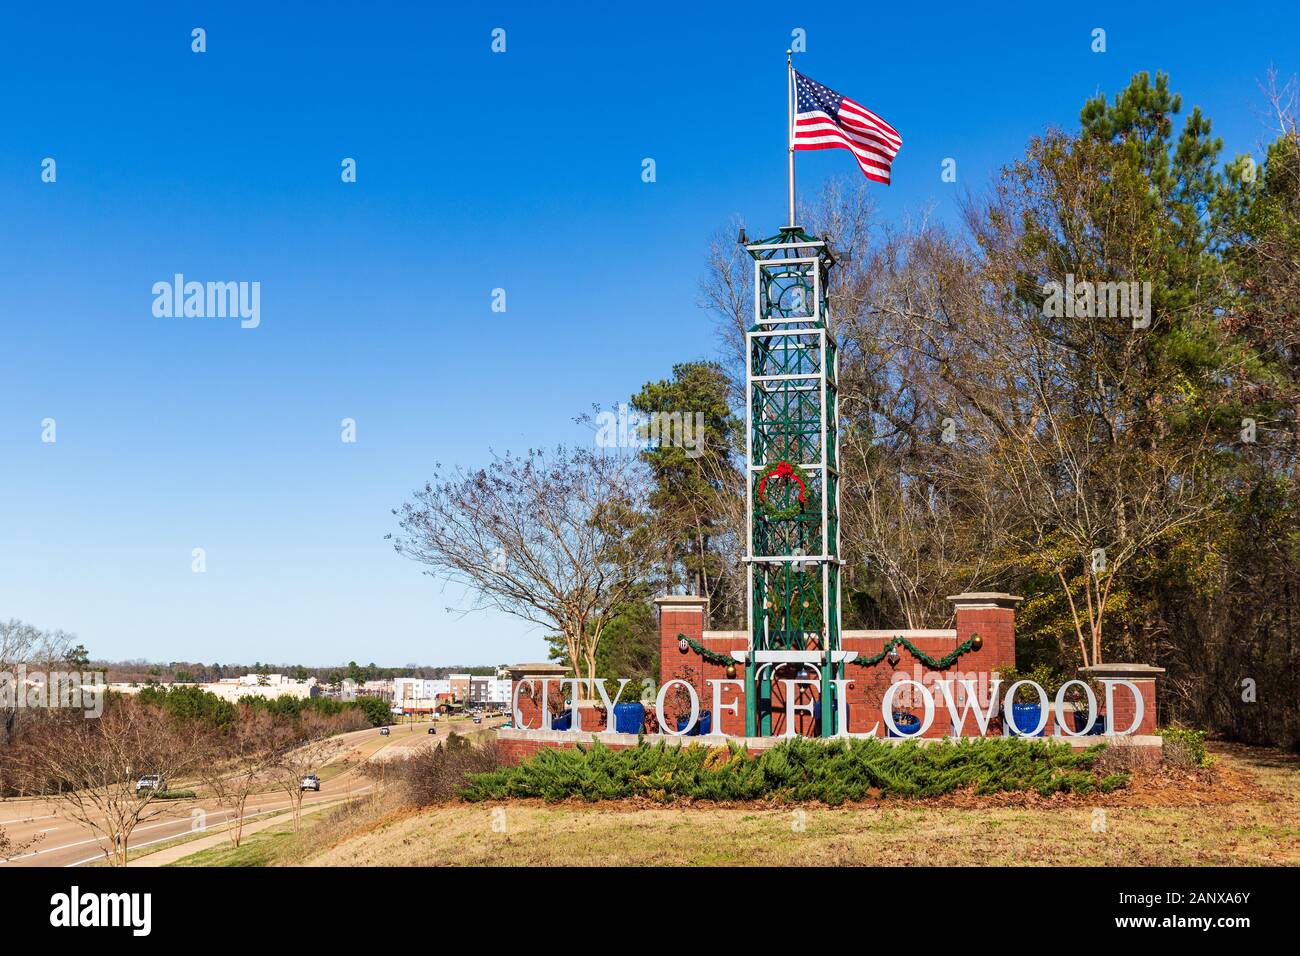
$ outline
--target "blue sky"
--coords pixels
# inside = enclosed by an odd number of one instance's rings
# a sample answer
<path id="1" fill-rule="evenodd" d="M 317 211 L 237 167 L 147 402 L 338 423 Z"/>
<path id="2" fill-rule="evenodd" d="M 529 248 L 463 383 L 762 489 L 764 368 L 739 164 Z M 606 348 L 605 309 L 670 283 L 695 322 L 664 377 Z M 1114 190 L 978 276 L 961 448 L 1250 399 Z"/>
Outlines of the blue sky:
<path id="1" fill-rule="evenodd" d="M 392 509 L 429 476 L 433 462 L 483 464 L 491 451 L 593 439 L 573 418 L 595 403 L 614 404 L 679 361 L 713 356 L 715 336 L 695 303 L 710 234 L 740 213 L 757 233 L 781 225 L 784 212 L 784 51 L 795 27 L 807 31 L 800 70 L 881 113 L 905 138 L 891 186 L 874 189 L 883 220 L 925 211 L 952 220 L 961 191 L 979 189 L 1045 125 L 1073 126 L 1085 97 L 1121 88 L 1133 71 L 1167 69 L 1187 108 L 1200 104 L 1231 153 L 1256 150 L 1264 134 L 1257 83 L 1272 62 L 1286 77 L 1300 69 L 1300 16 L 1294 4 L 1246 15 L 1218 4 L 1183 4 L 1174 18 L 1131 3 L 1055 12 L 1047 4 L 885 5 L 698 4 L 471 5 L 452 12 L 430 3 L 263 4 L 8 5 L 0 17 L 0 292 L 0 615 L 75 632 L 96 657 L 218 661 L 501 663 L 543 657 L 542 633 L 496 614 L 448 614 L 466 601 L 391 551 Z M 155 318 L 151 287 L 179 272 L 193 280 L 261 282 L 261 326 L 243 330 L 236 319 Z M 846 152 L 800 153 L 800 191 L 813 191 L 828 175 L 857 176 Z M 940 182 L 943 158 L 957 159 L 958 183 Z M 357 183 L 340 182 L 342 158 L 357 160 Z M 356 444 L 340 441 L 342 418 L 357 420 Z M 1106 53 L 1090 52 L 1092 28 L 1106 29 Z M 207 52 L 191 52 L 192 28 L 206 29 Z M 506 53 L 491 53 L 491 30 L 506 29 Z M 507 312 L 490 311 L 492 289 L 506 289 Z M 206 549 L 207 573 L 191 572 L 193 548 Z M 41 182 L 43 158 L 56 159 L 57 182 Z M 657 182 L 641 182 L 643 158 L 656 160 Z M 57 442 L 41 442 L 43 419 L 56 420 Z"/>

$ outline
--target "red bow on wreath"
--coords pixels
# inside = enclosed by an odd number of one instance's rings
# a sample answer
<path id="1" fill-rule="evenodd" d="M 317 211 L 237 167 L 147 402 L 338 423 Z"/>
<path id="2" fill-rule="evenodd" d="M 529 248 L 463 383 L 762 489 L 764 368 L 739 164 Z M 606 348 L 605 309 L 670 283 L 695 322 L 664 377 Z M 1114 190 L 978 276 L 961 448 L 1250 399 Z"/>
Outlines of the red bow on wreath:
<path id="1" fill-rule="evenodd" d="M 787 477 L 800 487 L 800 505 L 807 505 L 807 487 L 803 482 L 803 476 L 795 470 L 793 465 L 788 462 L 777 462 L 776 467 L 769 471 L 758 480 L 758 499 L 766 505 L 767 501 L 767 480 L 776 477 Z"/>

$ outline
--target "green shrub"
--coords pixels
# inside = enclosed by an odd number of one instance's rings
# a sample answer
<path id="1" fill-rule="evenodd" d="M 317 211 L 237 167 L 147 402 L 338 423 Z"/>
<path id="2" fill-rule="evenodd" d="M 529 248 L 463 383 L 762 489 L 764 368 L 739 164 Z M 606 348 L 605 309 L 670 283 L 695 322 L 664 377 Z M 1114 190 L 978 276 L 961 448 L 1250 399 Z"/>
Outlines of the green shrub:
<path id="1" fill-rule="evenodd" d="M 596 743 L 571 749 L 545 749 L 527 762 L 470 777 L 460 796 L 469 801 L 534 797 L 556 802 L 574 796 L 590 801 L 640 797 L 665 802 L 681 799 L 741 801 L 771 798 L 792 801 L 818 801 L 833 805 L 875 796 L 930 797 L 972 788 L 977 793 L 1032 790 L 1044 795 L 1056 792 L 1084 793 L 1120 785 L 1128 779 L 1123 774 L 1101 779 L 1092 768 L 1104 744 L 1078 752 L 1059 742 L 1003 738 L 991 738 L 924 745 L 909 742 L 894 746 L 877 740 L 828 741 L 794 739 L 752 757 L 736 747 L 670 746 L 662 742 L 615 750 Z"/>
<path id="2" fill-rule="evenodd" d="M 1205 743 L 1206 732 L 1187 729 L 1173 728 L 1157 729 L 1157 734 L 1164 738 L 1163 757 L 1166 762 L 1178 767 L 1209 767 L 1213 762 L 1213 757 L 1208 753 Z"/>
<path id="3" fill-rule="evenodd" d="M 1098 783 L 1098 789 L 1106 794 L 1126 785 L 1128 781 L 1128 776 L 1124 773 L 1115 773 L 1103 777 Z"/>
<path id="4" fill-rule="evenodd" d="M 154 793 L 154 799 L 168 800 L 173 799 L 194 798 L 198 795 L 192 790 L 167 790 Z"/>

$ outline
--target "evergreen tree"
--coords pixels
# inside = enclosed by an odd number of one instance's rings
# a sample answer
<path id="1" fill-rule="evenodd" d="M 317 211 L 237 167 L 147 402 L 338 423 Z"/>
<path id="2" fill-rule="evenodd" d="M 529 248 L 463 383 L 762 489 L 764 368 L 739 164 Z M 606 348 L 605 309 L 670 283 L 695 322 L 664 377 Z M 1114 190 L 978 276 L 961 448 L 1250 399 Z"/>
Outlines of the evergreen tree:
<path id="1" fill-rule="evenodd" d="M 680 583 L 692 593 L 712 597 L 717 610 L 734 596 L 727 594 L 727 569 L 733 565 L 737 547 L 733 521 L 728 522 L 728 511 L 734 509 L 736 488 L 744 489 L 735 459 L 743 427 L 728 405 L 728 381 L 724 370 L 714 362 L 692 362 L 675 365 L 672 379 L 648 383 L 632 398 L 632 406 L 653 422 L 642 427 L 642 438 L 658 438 L 642 451 L 655 483 L 650 498 L 662 554 L 661 569 L 663 590 L 672 593 Z"/>

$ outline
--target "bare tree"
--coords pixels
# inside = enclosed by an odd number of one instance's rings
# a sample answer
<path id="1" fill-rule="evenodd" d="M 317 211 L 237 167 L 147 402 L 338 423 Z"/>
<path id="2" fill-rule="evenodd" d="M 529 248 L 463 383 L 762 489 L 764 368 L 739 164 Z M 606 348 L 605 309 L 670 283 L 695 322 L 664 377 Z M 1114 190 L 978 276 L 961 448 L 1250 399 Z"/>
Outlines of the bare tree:
<path id="1" fill-rule="evenodd" d="M 0 669 L 8 669 L 18 664 L 45 666 L 66 661 L 74 636 L 60 630 L 46 631 L 16 619 L 0 622 Z"/>
<path id="2" fill-rule="evenodd" d="M 629 456 L 560 447 L 553 452 L 531 451 L 523 457 L 498 456 L 488 468 L 470 474 L 459 469 L 428 484 L 397 513 L 403 536 L 396 541 L 396 551 L 430 567 L 427 573 L 465 587 L 477 596 L 476 608 L 494 608 L 560 633 L 577 677 L 595 678 L 597 648 L 610 617 L 633 592 L 653 563 L 653 538 L 649 533 L 644 505 L 648 491 L 643 465 Z"/>
<path id="3" fill-rule="evenodd" d="M 37 834 L 27 841 L 15 842 L 1 826 L 0 828 L 0 862 L 6 862 L 20 855 L 44 838 L 44 834 Z"/>
<path id="4" fill-rule="evenodd" d="M 247 803 L 252 795 L 275 781 L 275 770 L 292 743 L 284 725 L 279 724 L 267 710 L 241 705 L 239 718 L 218 738 L 214 739 L 201 768 L 202 781 L 211 792 L 218 805 L 229 810 L 232 816 L 228 832 L 235 847 L 240 847 L 246 821 Z"/>
<path id="5" fill-rule="evenodd" d="M 936 457 L 933 472 L 964 488 L 964 503 L 983 512 L 984 534 L 993 554 L 1003 544 L 1011 567 L 1056 579 L 1073 628 L 1078 657 L 1085 665 L 1102 661 L 1105 621 L 1119 598 L 1115 588 L 1157 544 L 1212 511 L 1217 496 L 1202 477 L 1215 445 L 1206 422 L 1170 428 L 1172 402 L 1155 373 L 1153 333 L 1129 314 L 1087 309 L 1063 317 L 1044 305 L 1049 284 L 1067 277 L 1140 277 L 1153 266 L 1142 256 L 1156 228 L 1137 220 L 1146 200 L 1145 188 L 1126 193 L 1101 174 L 1112 159 L 1107 145 L 1070 141 L 1055 133 L 1031 145 L 1030 158 L 1007 173 L 988 203 L 970 206 L 967 219 L 979 249 L 970 248 L 933 227 L 910 236 L 903 253 L 884 270 L 878 307 L 892 335 L 894 376 L 913 383 L 930 418 L 944 412 L 953 428 L 950 449 Z M 1087 220 L 1098 207 L 1117 214 L 1103 229 Z M 1179 318 L 1186 324 L 1206 317 L 1209 311 L 1199 303 Z"/>
<path id="6" fill-rule="evenodd" d="M 137 793 L 137 780 L 143 774 L 156 774 L 170 780 L 194 768 L 204 735 L 196 723 L 171 719 L 162 711 L 129 698 L 109 698 L 100 718 L 86 718 L 81 711 L 60 710 L 47 714 L 40 728 L 24 741 L 17 758 L 32 790 L 59 802 L 70 817 L 91 830 L 110 865 L 125 865 L 130 837 L 138 826 L 161 815 L 168 806 L 152 789 Z"/>
<path id="7" fill-rule="evenodd" d="M 337 725 L 325 718 L 313 719 L 312 715 L 305 714 L 300 718 L 301 724 L 297 729 L 294 742 L 280 751 L 279 758 L 270 769 L 270 773 L 280 787 L 289 796 L 294 830 L 298 830 L 304 793 L 301 784 L 303 777 L 315 772 L 347 749 L 347 743 L 334 736 L 338 731 Z"/>

